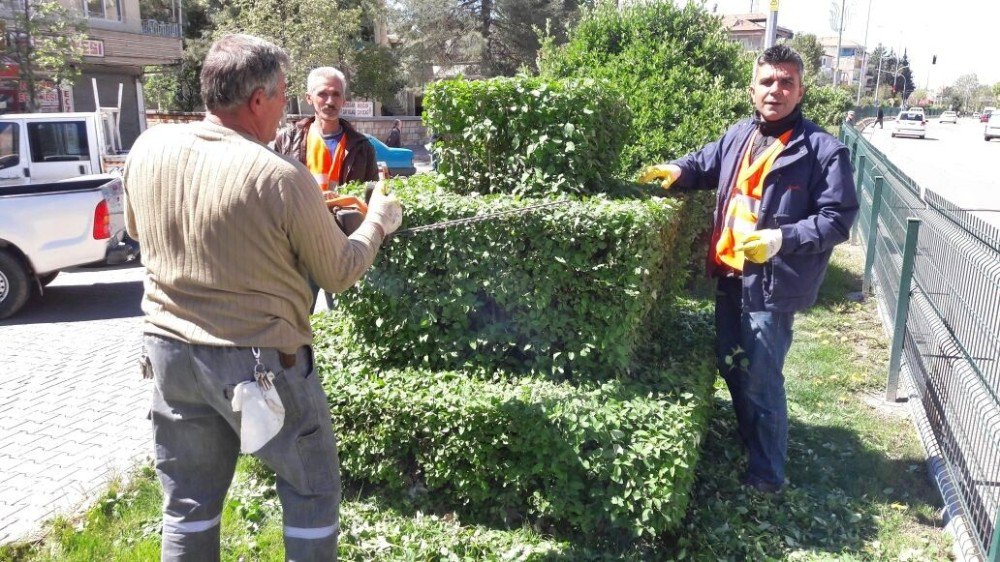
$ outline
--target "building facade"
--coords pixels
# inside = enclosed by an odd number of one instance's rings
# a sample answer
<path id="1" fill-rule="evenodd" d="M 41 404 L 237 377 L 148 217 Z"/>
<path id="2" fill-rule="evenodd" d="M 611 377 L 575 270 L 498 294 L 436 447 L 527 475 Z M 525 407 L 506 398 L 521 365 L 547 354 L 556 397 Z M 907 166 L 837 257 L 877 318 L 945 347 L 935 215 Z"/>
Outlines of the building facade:
<path id="1" fill-rule="evenodd" d="M 83 45 L 85 53 L 81 75 L 72 86 L 64 90 L 53 90 L 41 95 L 39 111 L 91 111 L 99 107 L 120 107 L 120 130 L 123 146 L 128 148 L 146 127 L 142 83 L 144 67 L 174 64 L 181 60 L 181 0 L 66 0 L 58 0 L 64 7 L 86 20 L 88 27 L 87 38 Z M 2 111 L 24 110 L 24 95 L 22 86 L 19 99 L 11 100 Z M 5 2 L 1 15 L 8 16 L 20 4 L 19 0 Z M 10 63 L 5 63 L 4 80 L 11 81 Z"/>
<path id="2" fill-rule="evenodd" d="M 728 31 L 731 40 L 740 44 L 748 51 L 762 51 L 764 47 L 768 14 L 764 13 L 755 13 L 751 14 L 744 14 L 722 15 L 722 24 Z M 778 26 L 776 32 L 776 41 L 787 40 L 792 38 L 794 34 L 791 30 Z"/>
<path id="3" fill-rule="evenodd" d="M 838 80 L 839 84 L 857 86 L 859 80 L 863 79 L 864 67 L 866 58 L 864 46 L 855 42 L 841 39 L 840 44 L 839 69 Z M 832 83 L 838 62 L 837 51 L 838 37 L 824 37 L 817 39 L 825 51 L 821 59 L 821 71 Z"/>

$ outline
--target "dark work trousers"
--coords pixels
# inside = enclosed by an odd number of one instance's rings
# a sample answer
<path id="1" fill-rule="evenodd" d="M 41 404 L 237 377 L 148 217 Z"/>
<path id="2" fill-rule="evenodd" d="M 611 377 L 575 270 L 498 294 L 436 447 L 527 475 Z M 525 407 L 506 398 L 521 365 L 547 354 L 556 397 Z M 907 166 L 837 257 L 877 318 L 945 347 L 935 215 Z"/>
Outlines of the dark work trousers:
<path id="1" fill-rule="evenodd" d="M 794 313 L 766 312 L 744 312 L 742 305 L 742 278 L 737 277 L 718 279 L 716 299 L 716 352 L 718 368 L 729 389 L 737 419 L 739 435 L 748 452 L 749 467 L 745 479 L 749 481 L 783 485 L 785 478 L 785 463 L 787 455 L 788 421 L 783 372 L 784 361 L 791 344 Z"/>
<path id="2" fill-rule="evenodd" d="M 154 387 L 151 413 L 154 434 L 156 470 L 164 491 L 163 531 L 161 561 L 218 561 L 220 557 L 220 522 L 224 498 L 231 483 L 240 449 L 240 414 L 232 411 L 231 400 L 235 385 L 252 379 L 256 362 L 250 348 L 195 345 L 148 334 L 143 338 L 153 371 Z M 339 526 L 340 479 L 336 443 L 326 396 L 314 370 L 311 347 L 303 346 L 298 350 L 294 367 L 282 369 L 277 350 L 261 348 L 260 361 L 275 374 L 274 384 L 285 408 L 284 424 L 278 434 L 254 454 L 276 473 L 276 489 L 282 505 L 286 561 L 336 561 Z"/>

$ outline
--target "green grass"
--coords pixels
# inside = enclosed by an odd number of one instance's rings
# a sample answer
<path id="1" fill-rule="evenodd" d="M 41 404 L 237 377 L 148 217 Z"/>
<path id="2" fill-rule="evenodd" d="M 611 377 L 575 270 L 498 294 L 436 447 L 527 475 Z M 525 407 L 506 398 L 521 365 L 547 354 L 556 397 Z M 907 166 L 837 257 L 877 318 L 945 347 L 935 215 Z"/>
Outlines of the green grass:
<path id="1" fill-rule="evenodd" d="M 746 462 L 735 435 L 735 423 L 723 383 L 717 382 L 716 413 L 709 427 L 688 514 L 678 534 L 622 552 L 598 552 L 579 546 L 570 539 L 547 537 L 529 528 L 503 529 L 463 523 L 453 514 L 426 514 L 381 503 L 370 494 L 351 492 L 342 505 L 341 559 L 362 561 L 445 560 L 535 560 L 558 561 L 597 560 L 903 560 L 950 560 L 950 539 L 940 530 L 940 499 L 929 480 L 921 446 L 903 407 L 885 404 L 882 398 L 888 357 L 887 344 L 872 301 L 857 304 L 844 297 L 860 288 L 860 249 L 844 245 L 837 250 L 817 306 L 796 316 L 795 339 L 785 367 L 790 410 L 789 489 L 781 497 L 767 497 L 742 489 L 736 480 Z M 0 546 L 0 560 L 51 561 L 149 561 L 158 559 L 160 491 L 150 468 L 142 467 L 127 486 L 114 486 L 83 518 L 51 522 L 47 538 L 40 543 Z M 282 560 L 279 509 L 268 479 L 253 459 L 243 459 L 224 514 L 224 560 Z M 689 302 L 692 318 L 712 314 L 703 296 Z M 711 294 L 702 287 L 695 294 Z"/>

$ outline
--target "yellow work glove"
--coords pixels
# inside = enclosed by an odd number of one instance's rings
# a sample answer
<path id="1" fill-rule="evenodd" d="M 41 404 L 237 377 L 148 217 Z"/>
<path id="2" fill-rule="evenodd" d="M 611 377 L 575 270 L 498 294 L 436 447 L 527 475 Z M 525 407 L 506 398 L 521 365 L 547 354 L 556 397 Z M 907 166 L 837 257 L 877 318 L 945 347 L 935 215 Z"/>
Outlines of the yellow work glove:
<path id="1" fill-rule="evenodd" d="M 736 245 L 735 250 L 743 252 L 746 259 L 755 263 L 762 264 L 777 254 L 780 249 L 782 242 L 782 235 L 780 229 L 767 229 L 754 232 L 745 237 L 741 243 Z"/>
<path id="2" fill-rule="evenodd" d="M 679 169 L 676 165 L 668 164 L 661 164 L 646 167 L 639 176 L 637 180 L 640 183 L 649 183 L 655 180 L 661 180 L 661 187 L 664 189 L 669 189 L 673 182 L 679 177 L 680 173 Z"/>

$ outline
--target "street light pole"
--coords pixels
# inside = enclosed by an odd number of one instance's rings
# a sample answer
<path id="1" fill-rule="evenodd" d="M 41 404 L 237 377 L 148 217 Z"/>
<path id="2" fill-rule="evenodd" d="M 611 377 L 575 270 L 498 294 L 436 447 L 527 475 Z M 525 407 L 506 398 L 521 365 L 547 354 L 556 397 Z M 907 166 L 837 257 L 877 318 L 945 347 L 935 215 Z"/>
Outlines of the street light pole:
<path id="1" fill-rule="evenodd" d="M 895 87 L 901 74 L 900 74 L 902 70 L 909 68 L 909 64 L 900 67 L 897 60 L 897 67 L 893 75 L 893 87 Z M 901 110 L 904 106 L 906 101 L 904 98 L 908 83 L 905 75 L 902 75 L 903 80 L 904 84 L 903 89 L 899 91 L 900 95 L 900 102 Z"/>
<path id="2" fill-rule="evenodd" d="M 879 50 L 879 58 L 878 67 L 876 75 L 876 82 L 874 96 L 874 101 L 877 108 L 879 101 L 879 92 L 880 80 L 882 69 L 882 63 L 884 59 L 884 52 L 881 43 L 879 43 L 878 52 Z"/>
<path id="3" fill-rule="evenodd" d="M 845 12 L 846 4 L 846 0 L 841 0 L 840 21 L 838 28 L 838 36 L 837 51 L 834 70 L 833 74 L 834 84 L 835 87 L 839 85 L 840 61 Z"/>
<path id="4" fill-rule="evenodd" d="M 868 60 L 867 47 L 868 31 L 869 29 L 872 0 L 869 0 L 868 6 L 868 10 L 866 18 L 865 36 L 863 49 L 862 66 L 858 81 L 858 91 L 856 99 L 856 105 L 860 105 L 862 90 L 866 82 L 867 60 Z"/>

